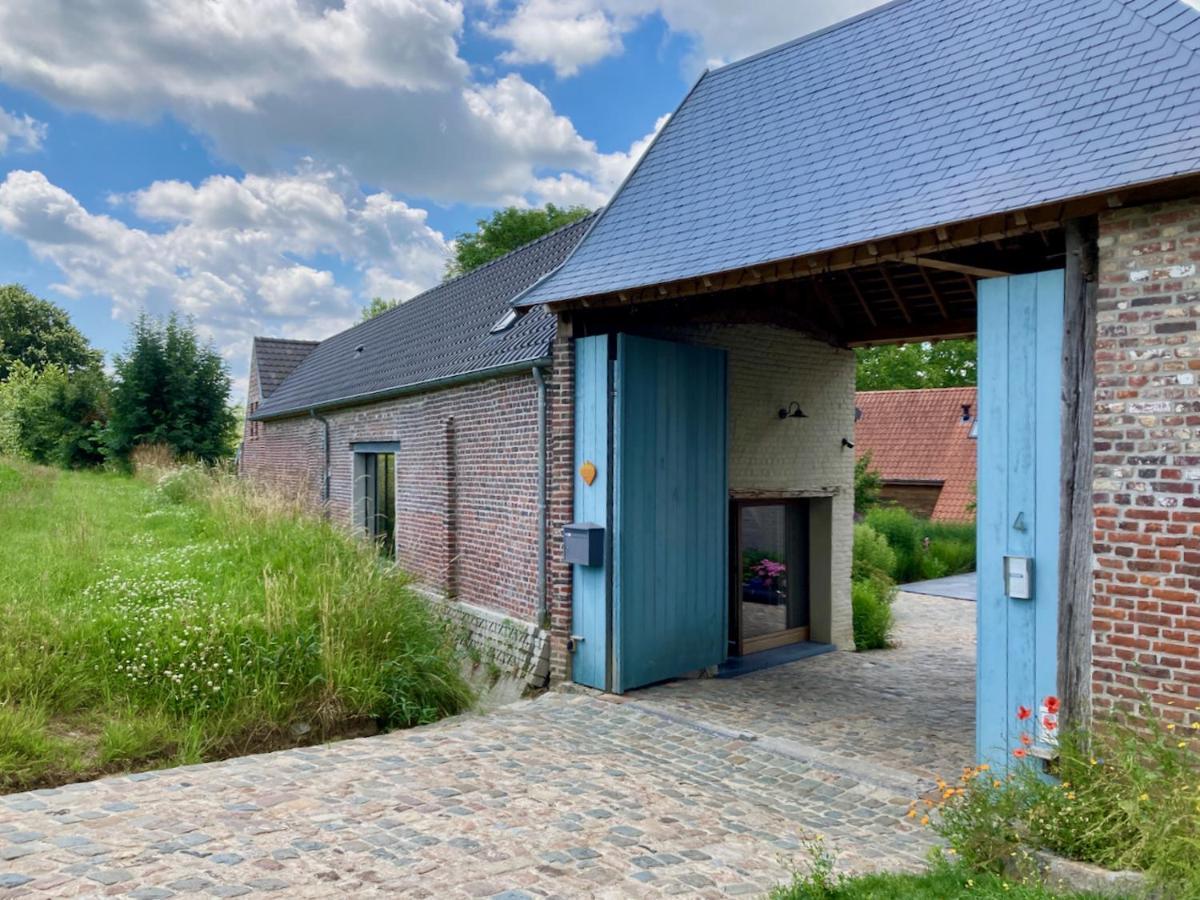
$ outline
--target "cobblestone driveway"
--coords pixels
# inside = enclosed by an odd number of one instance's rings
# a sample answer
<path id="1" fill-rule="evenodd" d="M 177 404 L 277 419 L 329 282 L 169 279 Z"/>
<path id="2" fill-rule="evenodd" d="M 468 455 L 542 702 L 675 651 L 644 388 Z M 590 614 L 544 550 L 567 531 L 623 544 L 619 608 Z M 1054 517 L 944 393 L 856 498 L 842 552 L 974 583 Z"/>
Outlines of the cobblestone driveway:
<path id="1" fill-rule="evenodd" d="M 866 656 L 831 654 L 733 680 L 690 682 L 638 692 L 620 700 L 557 692 L 480 717 L 466 717 L 389 735 L 0 798 L 0 896 L 165 898 L 177 895 L 228 897 L 277 893 L 295 898 L 379 894 L 419 897 L 716 897 L 761 894 L 805 858 L 801 840 L 820 833 L 846 869 L 918 866 L 929 845 L 929 836 L 902 818 L 909 799 L 928 786 L 929 759 L 955 768 L 969 757 L 973 604 L 902 596 L 899 602 L 901 648 Z"/>

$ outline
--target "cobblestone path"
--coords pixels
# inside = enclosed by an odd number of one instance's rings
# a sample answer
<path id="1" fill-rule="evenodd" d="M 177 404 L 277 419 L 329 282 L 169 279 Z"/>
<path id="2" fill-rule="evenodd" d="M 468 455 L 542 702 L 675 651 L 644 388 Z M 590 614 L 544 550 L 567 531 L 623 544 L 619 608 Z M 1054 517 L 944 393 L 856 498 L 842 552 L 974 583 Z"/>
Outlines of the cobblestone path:
<path id="1" fill-rule="evenodd" d="M 959 601 L 943 610 L 906 597 L 898 601 L 902 647 L 868 656 L 831 654 L 741 678 L 656 688 L 618 699 L 556 692 L 482 716 L 463 717 L 407 732 L 0 797 L 0 897 L 123 896 L 133 898 L 269 896 L 543 897 L 758 896 L 806 859 L 803 840 L 820 834 L 843 868 L 859 870 L 918 866 L 931 838 L 903 817 L 909 799 L 929 786 L 921 746 L 950 762 L 949 742 L 962 749 L 971 725 L 922 700 L 945 695 L 952 661 L 974 646 L 964 630 L 930 618 L 974 616 L 974 605 Z M 918 735 L 893 754 L 895 734 Z M 943 722 L 954 730 L 950 738 L 932 733 Z M 742 704 L 762 704 L 761 718 Z"/>

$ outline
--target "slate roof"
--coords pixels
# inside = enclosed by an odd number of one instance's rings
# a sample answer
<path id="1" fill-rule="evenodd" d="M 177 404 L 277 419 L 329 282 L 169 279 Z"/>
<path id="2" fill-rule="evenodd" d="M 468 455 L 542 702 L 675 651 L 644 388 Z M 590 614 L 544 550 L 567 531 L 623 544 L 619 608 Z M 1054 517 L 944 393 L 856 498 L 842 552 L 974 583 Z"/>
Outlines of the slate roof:
<path id="1" fill-rule="evenodd" d="M 526 311 L 511 328 L 494 335 L 489 331 L 511 307 L 512 298 L 562 262 L 593 221 L 594 215 L 559 229 L 458 278 L 446 281 L 389 311 L 322 341 L 260 406 L 253 418 L 266 419 L 382 397 L 421 385 L 547 358 L 556 328 L 555 316 L 543 308 Z"/>
<path id="2" fill-rule="evenodd" d="M 257 370 L 259 391 L 264 399 L 272 394 L 289 374 L 317 347 L 319 342 L 265 337 L 255 337 L 253 344 L 253 356 Z"/>
<path id="3" fill-rule="evenodd" d="M 529 305 L 646 286 L 841 248 L 909 232 L 1200 171 L 1200 12 L 1181 0 L 897 0 L 861 16 L 704 75 L 659 135 L 587 237 L 561 269 L 517 301 Z"/>
<path id="4" fill-rule="evenodd" d="M 978 411 L 976 387 L 858 392 L 855 400 L 858 417 L 855 426 L 855 451 L 858 458 L 870 451 L 872 469 L 877 470 L 886 482 L 905 481 L 942 482 L 942 488 L 932 515 L 933 520 L 968 521 L 974 517 L 968 506 L 975 498 L 972 487 L 976 479 L 977 441 L 969 437 Z M 970 421 L 963 421 L 963 405 L 970 406 Z"/>

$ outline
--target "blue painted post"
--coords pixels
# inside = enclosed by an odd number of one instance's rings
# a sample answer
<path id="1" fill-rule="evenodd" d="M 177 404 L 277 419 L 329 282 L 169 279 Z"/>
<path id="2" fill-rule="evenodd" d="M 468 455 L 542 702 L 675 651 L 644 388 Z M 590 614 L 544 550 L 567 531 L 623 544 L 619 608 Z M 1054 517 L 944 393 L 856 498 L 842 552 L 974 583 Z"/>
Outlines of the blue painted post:
<path id="1" fill-rule="evenodd" d="M 608 503 L 610 474 L 608 470 L 609 448 L 609 374 L 608 337 L 603 335 L 578 339 L 575 343 L 576 380 L 575 386 L 574 519 L 578 522 L 591 522 L 609 527 Z M 610 561 L 606 560 L 604 566 L 574 566 L 572 576 L 572 634 L 582 638 L 577 645 L 572 658 L 572 678 L 575 682 L 601 690 L 609 689 L 607 668 L 609 635 L 608 626 L 609 610 L 607 576 Z M 593 484 L 587 485 L 579 472 L 585 462 L 590 462 L 597 468 Z"/>

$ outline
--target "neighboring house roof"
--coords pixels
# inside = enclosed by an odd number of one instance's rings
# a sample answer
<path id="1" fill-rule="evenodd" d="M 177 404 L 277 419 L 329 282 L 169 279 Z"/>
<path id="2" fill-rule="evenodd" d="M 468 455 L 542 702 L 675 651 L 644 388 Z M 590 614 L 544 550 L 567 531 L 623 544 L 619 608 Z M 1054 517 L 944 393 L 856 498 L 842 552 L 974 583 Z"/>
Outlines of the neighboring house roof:
<path id="1" fill-rule="evenodd" d="M 375 399 L 464 376 L 508 368 L 546 358 L 556 330 L 556 316 L 544 309 L 528 310 L 508 328 L 493 335 L 492 329 L 511 308 L 512 298 L 562 262 L 593 221 L 594 215 L 559 229 L 466 274 L 442 283 L 391 310 L 320 342 L 258 409 L 253 418 L 271 418 Z"/>
<path id="2" fill-rule="evenodd" d="M 253 357 L 257 373 L 257 380 L 260 396 L 264 399 L 270 396 L 290 373 L 317 347 L 319 342 L 263 337 L 255 337 L 253 344 Z"/>
<path id="3" fill-rule="evenodd" d="M 518 301 L 530 305 L 620 291 L 819 253 L 976 218 L 1200 172 L 1200 12 L 1181 0 L 897 0 L 863 15 L 702 76 L 569 261 Z"/>
<path id="4" fill-rule="evenodd" d="M 956 388 L 860 392 L 856 394 L 855 450 L 857 458 L 871 453 L 870 467 L 879 472 L 885 482 L 942 483 L 942 489 L 932 516 L 935 520 L 966 521 L 975 518 L 970 506 L 975 499 L 977 441 L 971 437 L 977 414 L 977 390 L 973 387 Z M 964 421 L 964 406 L 969 407 L 969 419 Z"/>

